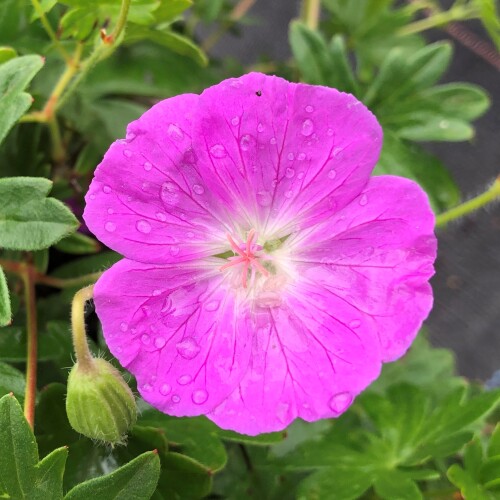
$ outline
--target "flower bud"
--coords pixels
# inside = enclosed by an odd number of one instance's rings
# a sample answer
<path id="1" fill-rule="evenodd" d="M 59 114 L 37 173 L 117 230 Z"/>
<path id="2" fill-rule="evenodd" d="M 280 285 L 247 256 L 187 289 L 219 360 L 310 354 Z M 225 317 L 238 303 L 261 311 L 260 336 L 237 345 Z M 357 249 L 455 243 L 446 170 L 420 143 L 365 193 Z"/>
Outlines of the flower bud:
<path id="1" fill-rule="evenodd" d="M 70 424 L 76 431 L 90 438 L 116 444 L 122 442 L 128 430 L 135 424 L 137 416 L 137 409 L 133 394 L 119 372 L 111 364 L 104 360 L 91 358 L 91 362 L 84 367 L 77 362 L 70 372 L 68 379 L 66 409 Z"/>

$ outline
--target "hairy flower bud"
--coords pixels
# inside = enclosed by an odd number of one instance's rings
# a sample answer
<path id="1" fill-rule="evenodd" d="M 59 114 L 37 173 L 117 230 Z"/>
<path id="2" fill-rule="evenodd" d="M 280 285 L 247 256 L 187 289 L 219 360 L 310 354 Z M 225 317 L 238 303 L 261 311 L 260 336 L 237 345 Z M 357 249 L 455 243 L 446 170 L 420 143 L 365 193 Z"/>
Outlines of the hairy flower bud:
<path id="1" fill-rule="evenodd" d="M 73 367 L 68 378 L 66 409 L 70 424 L 76 431 L 92 439 L 96 439 L 114 444 L 120 443 L 129 429 L 134 425 L 137 415 L 137 410 L 133 394 L 119 372 L 109 363 L 102 359 L 92 359 L 92 364 L 84 369 L 78 362 Z"/>

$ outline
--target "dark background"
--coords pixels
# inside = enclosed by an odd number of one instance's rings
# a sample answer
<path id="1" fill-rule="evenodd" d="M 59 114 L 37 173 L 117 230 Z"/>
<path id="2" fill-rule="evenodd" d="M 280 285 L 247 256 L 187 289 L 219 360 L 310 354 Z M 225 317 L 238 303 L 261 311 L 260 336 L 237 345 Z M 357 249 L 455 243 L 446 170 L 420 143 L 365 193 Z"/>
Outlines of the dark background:
<path id="1" fill-rule="evenodd" d="M 457 356 L 460 373 L 473 378 L 488 379 L 500 366 L 500 203 L 451 224 L 438 232 L 439 250 L 435 276 L 432 281 L 436 305 L 426 323 L 433 345 L 452 348 Z M 440 157 L 458 183 L 465 199 L 481 193 L 500 172 L 500 72 L 493 66 L 453 39 L 445 31 L 435 30 L 425 35 L 432 41 L 450 39 L 455 47 L 453 62 L 443 81 L 466 81 L 480 85 L 490 93 L 492 105 L 488 112 L 476 122 L 476 137 L 470 142 L 425 144 L 426 149 Z M 216 57 L 232 56 L 247 65 L 258 62 L 262 56 L 279 61 L 290 57 L 287 35 L 290 20 L 299 15 L 299 2 L 291 0 L 258 0 L 248 14 L 255 22 L 243 27 L 239 37 L 225 35 L 211 52 Z M 487 36 L 478 23 L 468 22 L 465 26 L 486 40 Z"/>

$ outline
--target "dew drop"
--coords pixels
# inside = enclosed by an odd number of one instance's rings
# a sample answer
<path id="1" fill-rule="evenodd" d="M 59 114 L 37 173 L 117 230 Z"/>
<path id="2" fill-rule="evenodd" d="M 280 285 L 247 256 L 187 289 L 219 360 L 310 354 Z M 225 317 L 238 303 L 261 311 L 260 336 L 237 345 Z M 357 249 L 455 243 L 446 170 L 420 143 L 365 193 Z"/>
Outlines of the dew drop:
<path id="1" fill-rule="evenodd" d="M 197 161 L 197 157 L 193 150 L 191 148 L 187 150 L 186 150 L 183 157 L 183 162 L 188 165 L 195 165 Z"/>
<path id="2" fill-rule="evenodd" d="M 293 153 L 291 151 L 287 156 L 287 157 L 289 161 L 293 161 L 295 157 Z"/>
<path id="3" fill-rule="evenodd" d="M 143 167 L 146 171 L 150 171 L 152 169 L 152 165 L 151 163 L 146 161 L 143 165 Z"/>
<path id="4" fill-rule="evenodd" d="M 151 227 L 150 223 L 143 219 L 140 220 L 136 222 L 136 229 L 140 232 L 144 234 L 146 234 L 150 233 L 151 229 Z"/>
<path id="5" fill-rule="evenodd" d="M 210 148 L 210 153 L 214 158 L 218 158 L 219 159 L 224 158 L 227 156 L 227 152 L 225 148 L 220 144 L 216 144 Z"/>
<path id="6" fill-rule="evenodd" d="M 142 390 L 146 392 L 151 392 L 153 389 L 152 385 L 148 383 L 146 383 L 142 385 Z"/>
<path id="7" fill-rule="evenodd" d="M 192 395 L 192 401 L 196 404 L 202 404 L 206 402 L 208 398 L 208 392 L 202 389 L 198 390 L 194 391 Z"/>
<path id="8" fill-rule="evenodd" d="M 155 289 L 152 294 L 154 296 L 159 296 L 162 292 L 162 290 L 160 289 Z"/>
<path id="9" fill-rule="evenodd" d="M 164 300 L 161 310 L 162 314 L 163 313 L 169 312 L 172 307 L 172 301 L 170 297 L 168 295 Z"/>
<path id="10" fill-rule="evenodd" d="M 328 177 L 331 179 L 335 179 L 335 176 L 336 178 L 337 172 L 333 169 L 331 169 L 328 173 Z"/>
<path id="11" fill-rule="evenodd" d="M 335 412 L 339 414 L 345 411 L 349 406 L 352 402 L 353 398 L 349 392 L 343 392 L 335 395 L 330 399 L 329 404 L 330 408 Z"/>
<path id="12" fill-rule="evenodd" d="M 110 215 L 114 213 L 114 209 L 112 208 L 108 208 L 107 211 L 108 215 L 109 213 Z"/>
<path id="13" fill-rule="evenodd" d="M 132 132 L 127 132 L 126 135 L 126 140 L 129 142 L 133 141 L 136 138 L 136 134 Z"/>
<path id="14" fill-rule="evenodd" d="M 123 351 L 122 347 L 118 347 L 117 346 L 116 351 L 118 354 L 122 352 Z"/>
<path id="15" fill-rule="evenodd" d="M 307 137 L 311 135 L 313 133 L 314 129 L 314 125 L 312 121 L 313 120 L 307 119 L 302 123 L 302 129 L 301 131 L 302 135 L 306 136 Z"/>
<path id="16" fill-rule="evenodd" d="M 277 142 L 276 138 L 274 137 L 273 136 L 270 140 L 270 144 L 275 145 Z"/>
<path id="17" fill-rule="evenodd" d="M 160 394 L 164 396 L 168 395 L 171 391 L 171 389 L 172 389 L 170 385 L 165 383 L 165 384 L 162 385 L 159 390 Z"/>
<path id="18" fill-rule="evenodd" d="M 359 201 L 359 205 L 363 206 L 367 205 L 368 201 L 367 195 L 365 194 L 364 194 L 360 197 Z"/>
<path id="19" fill-rule="evenodd" d="M 205 309 L 208 311 L 216 311 L 219 307 L 220 303 L 221 302 L 217 300 L 213 300 L 205 305 Z"/>
<path id="20" fill-rule="evenodd" d="M 128 324 L 125 322 L 121 322 L 120 325 L 120 329 L 122 332 L 126 332 L 128 329 Z"/>
<path id="21" fill-rule="evenodd" d="M 240 120 L 238 116 L 236 116 L 231 119 L 231 122 L 233 126 L 237 126 L 239 124 Z"/>
<path id="22" fill-rule="evenodd" d="M 187 375 L 183 375 L 178 378 L 177 381 L 180 385 L 185 385 L 189 384 L 192 380 L 192 378 L 190 375 L 186 374 Z"/>
<path id="23" fill-rule="evenodd" d="M 266 207 L 270 205 L 272 201 L 272 197 L 270 192 L 265 190 L 257 192 L 257 200 L 260 205 L 264 207 Z"/>
<path id="24" fill-rule="evenodd" d="M 196 184 L 194 185 L 193 186 L 193 190 L 196 194 L 200 195 L 204 194 L 205 190 L 202 185 Z"/>
<path id="25" fill-rule="evenodd" d="M 170 254 L 173 256 L 175 256 L 179 254 L 180 250 L 178 246 L 176 245 L 172 245 L 170 248 Z"/>
<path id="26" fill-rule="evenodd" d="M 156 339 L 155 337 L 154 343 L 155 347 L 159 349 L 163 348 L 165 346 L 166 342 L 165 338 L 161 337 L 157 337 Z"/>
<path id="27" fill-rule="evenodd" d="M 311 113 L 314 111 L 314 107 L 310 105 L 309 105 L 305 107 L 306 112 Z"/>
<path id="28" fill-rule="evenodd" d="M 189 360 L 195 358 L 200 352 L 201 348 L 198 344 L 193 338 L 187 337 L 180 342 L 176 344 L 176 348 L 179 354 L 184 358 Z"/>
<path id="29" fill-rule="evenodd" d="M 293 191 L 289 190 L 287 191 L 286 191 L 284 195 L 285 195 L 285 197 L 289 199 L 293 197 Z"/>
<path id="30" fill-rule="evenodd" d="M 168 126 L 167 133 L 171 139 L 172 138 L 177 141 L 181 141 L 184 137 L 184 134 L 178 125 L 172 123 Z"/>
<path id="31" fill-rule="evenodd" d="M 106 185 L 103 188 L 103 192 L 107 194 L 111 193 L 112 190 L 110 186 Z"/>
<path id="32" fill-rule="evenodd" d="M 109 221 L 105 223 L 105 230 L 109 232 L 114 232 L 116 230 L 116 226 L 115 223 Z"/>
<path id="33" fill-rule="evenodd" d="M 357 319 L 356 320 L 352 320 L 349 324 L 350 328 L 351 328 L 355 329 L 360 327 L 361 323 L 361 321 Z"/>
<path id="34" fill-rule="evenodd" d="M 304 176 L 304 172 L 299 172 L 299 174 L 297 176 L 298 179 L 302 179 Z"/>
<path id="35" fill-rule="evenodd" d="M 297 155 L 298 160 L 302 161 L 306 158 L 306 154 L 302 152 L 303 153 L 299 153 L 298 157 Z"/>
<path id="36" fill-rule="evenodd" d="M 95 195 L 94 194 L 90 194 L 89 198 L 92 200 L 96 199 L 95 198 Z"/>
<path id="37" fill-rule="evenodd" d="M 287 178 L 291 178 L 295 175 L 295 171 L 294 169 L 289 167 L 289 168 L 286 169 L 285 174 Z"/>
<path id="38" fill-rule="evenodd" d="M 170 182 L 166 182 L 162 184 L 160 195 L 161 198 L 164 203 L 170 205 L 174 205 L 178 203 L 179 199 L 179 189 L 176 183 Z"/>
<path id="39" fill-rule="evenodd" d="M 246 134 L 241 137 L 240 142 L 240 146 L 243 151 L 247 151 L 252 147 L 255 142 L 254 138 L 249 134 Z"/>
<path id="40" fill-rule="evenodd" d="M 150 342 L 150 336 L 147 334 L 143 334 L 141 337 L 141 342 L 146 345 L 148 345 Z"/>
<path id="41" fill-rule="evenodd" d="M 179 403 L 181 399 L 180 396 L 176 395 L 173 395 L 171 399 L 172 403 L 176 403 L 175 404 Z"/>
<path id="42" fill-rule="evenodd" d="M 259 123 L 257 129 L 257 130 L 259 133 L 263 132 L 264 128 L 263 124 L 261 123 Z"/>
<path id="43" fill-rule="evenodd" d="M 126 148 L 123 152 L 123 154 L 126 158 L 130 158 L 132 155 L 132 151 L 131 151 L 127 149 Z"/>
<path id="44" fill-rule="evenodd" d="M 160 221 L 165 221 L 166 219 L 167 218 L 165 213 L 161 212 L 157 212 L 156 214 L 156 218 Z"/>
<path id="45" fill-rule="evenodd" d="M 327 135 L 330 136 L 332 136 L 334 133 L 333 129 L 329 128 L 327 131 Z"/>

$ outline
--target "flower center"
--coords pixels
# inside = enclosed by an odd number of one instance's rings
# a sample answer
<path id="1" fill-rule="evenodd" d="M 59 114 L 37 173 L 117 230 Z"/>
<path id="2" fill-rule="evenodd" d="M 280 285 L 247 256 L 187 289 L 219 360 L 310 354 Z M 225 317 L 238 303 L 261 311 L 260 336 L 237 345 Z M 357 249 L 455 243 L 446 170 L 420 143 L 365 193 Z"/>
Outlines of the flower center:
<path id="1" fill-rule="evenodd" d="M 241 274 L 241 281 L 243 288 L 247 288 L 248 278 L 249 271 L 256 272 L 260 272 L 263 276 L 268 277 L 270 272 L 259 262 L 260 254 L 262 247 L 253 242 L 257 233 L 252 228 L 248 233 L 246 243 L 239 245 L 236 243 L 231 234 L 227 233 L 226 235 L 232 249 L 236 255 L 230 258 L 229 262 L 220 267 L 221 271 L 234 267 L 239 267 Z"/>

